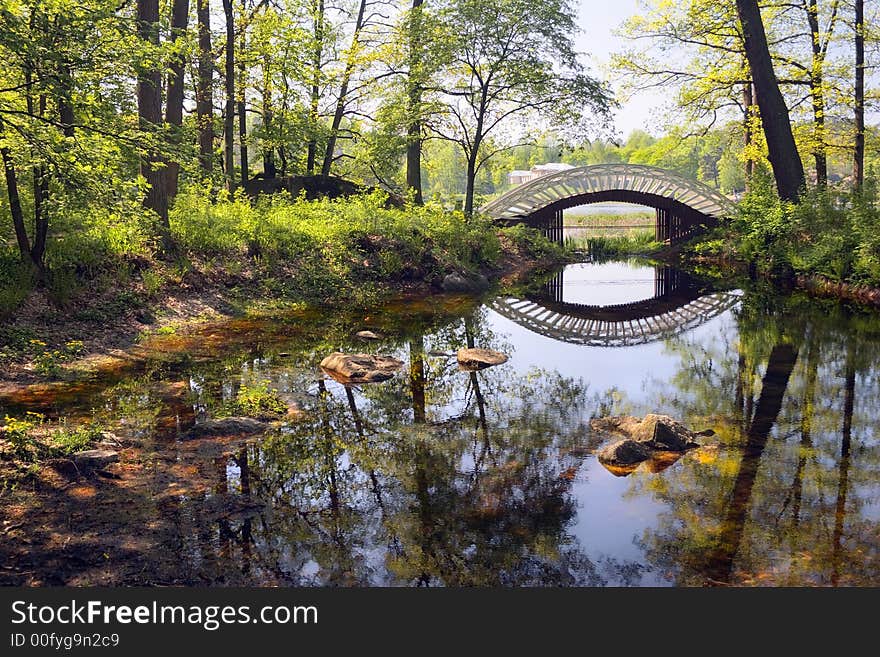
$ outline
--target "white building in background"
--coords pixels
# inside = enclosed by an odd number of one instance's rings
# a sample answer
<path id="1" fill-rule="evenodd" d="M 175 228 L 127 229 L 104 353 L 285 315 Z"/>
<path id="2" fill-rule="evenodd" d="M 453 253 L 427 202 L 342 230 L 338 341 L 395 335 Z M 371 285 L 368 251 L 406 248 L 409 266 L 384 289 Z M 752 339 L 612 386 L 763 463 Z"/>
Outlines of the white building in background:
<path id="1" fill-rule="evenodd" d="M 508 184 L 515 186 L 526 183 L 543 176 L 574 168 L 572 165 L 561 163 L 546 163 L 533 166 L 530 170 L 516 170 L 512 171 L 507 174 Z"/>

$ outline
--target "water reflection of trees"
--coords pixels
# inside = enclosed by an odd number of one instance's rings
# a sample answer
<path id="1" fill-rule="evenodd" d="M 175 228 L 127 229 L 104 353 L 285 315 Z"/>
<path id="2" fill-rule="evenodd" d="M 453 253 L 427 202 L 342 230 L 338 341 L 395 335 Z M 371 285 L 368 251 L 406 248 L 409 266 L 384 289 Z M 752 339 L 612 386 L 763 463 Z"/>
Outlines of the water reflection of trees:
<path id="1" fill-rule="evenodd" d="M 656 530 L 647 531 L 641 540 L 648 561 L 681 584 L 772 584 L 779 585 L 876 583 L 880 570 L 877 540 L 878 524 L 867 508 L 878 503 L 876 480 L 880 454 L 876 438 L 880 348 L 876 339 L 876 319 L 854 315 L 834 304 L 819 306 L 796 296 L 785 299 L 755 292 L 747 295 L 736 319 L 737 340 L 704 341 L 700 359 L 686 337 L 669 345 L 681 356 L 681 366 L 675 378 L 676 396 L 669 402 L 682 417 L 715 417 L 721 444 L 716 454 L 706 451 L 682 462 L 675 476 L 649 490 L 669 506 Z"/>
<path id="2" fill-rule="evenodd" d="M 303 404 L 305 415 L 218 467 L 218 495 L 251 498 L 266 506 L 246 519 L 223 519 L 217 526 L 222 559 L 235 571 L 228 578 L 260 578 L 294 584 L 523 585 L 594 585 L 604 582 L 598 570 L 568 532 L 577 510 L 569 489 L 587 438 L 581 418 L 588 417 L 586 386 L 555 373 L 534 371 L 519 377 L 507 365 L 478 372 L 461 372 L 454 359 L 443 355 L 465 345 L 505 347 L 487 328 L 484 315 L 478 313 L 426 337 L 418 331 L 409 335 L 397 353 L 408 361 L 404 375 L 382 385 L 347 388 L 332 381 L 313 382 Z"/>

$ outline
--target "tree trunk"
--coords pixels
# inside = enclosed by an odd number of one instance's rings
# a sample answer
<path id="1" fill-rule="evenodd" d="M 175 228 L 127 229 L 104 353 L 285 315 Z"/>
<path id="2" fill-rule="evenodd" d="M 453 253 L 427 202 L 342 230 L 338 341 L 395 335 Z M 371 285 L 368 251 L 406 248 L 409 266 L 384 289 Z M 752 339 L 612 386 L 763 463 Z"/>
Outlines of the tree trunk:
<path id="1" fill-rule="evenodd" d="M 412 190 L 414 202 L 418 205 L 423 204 L 421 176 L 421 158 L 422 136 L 421 109 L 422 103 L 421 64 L 421 7 L 424 0 L 413 0 L 409 25 L 410 53 L 408 89 L 408 119 L 406 161 L 406 186 L 408 190 Z"/>
<path id="2" fill-rule="evenodd" d="M 0 155 L 3 161 L 8 200 L 16 238 L 22 260 L 27 263 L 31 263 L 31 250 L 18 189 L 17 175 L 11 153 L 7 147 L 0 147 Z"/>
<path id="3" fill-rule="evenodd" d="M 316 166 L 317 148 L 317 133 L 319 117 L 320 82 L 323 53 L 324 26 L 325 6 L 324 0 L 317 0 L 314 6 L 313 26 L 315 43 L 312 55 L 312 84 L 310 92 L 310 118 L 312 134 L 307 146 L 307 162 L 306 171 L 307 175 L 313 175 Z"/>
<path id="4" fill-rule="evenodd" d="M 57 97 L 59 120 L 64 136 L 71 138 L 75 136 L 75 116 L 71 97 L 71 93 L 73 85 L 71 71 L 69 63 L 65 61 L 58 66 L 57 74 L 61 93 Z"/>
<path id="5" fill-rule="evenodd" d="M 237 91 L 239 142 L 241 187 L 245 188 L 249 179 L 249 162 L 247 140 L 246 92 L 247 90 L 247 70 L 242 58 L 238 65 L 239 81 Z M 245 53 L 247 49 L 246 36 L 246 30 L 242 26 L 240 37 L 240 53 Z"/>
<path id="6" fill-rule="evenodd" d="M 137 92 L 139 123 L 142 130 L 155 136 L 157 129 L 162 125 L 161 104 L 161 71 L 155 68 L 141 72 L 138 77 Z M 163 240 L 168 238 L 168 201 L 159 159 L 152 145 L 148 153 L 141 158 L 140 172 L 150 187 L 144 200 L 144 206 L 153 211 L 160 217 Z M 137 0 L 138 34 L 142 40 L 151 46 L 157 47 L 159 43 L 159 0 Z"/>
<path id="7" fill-rule="evenodd" d="M 795 202 L 799 200 L 805 181 L 803 166 L 799 156 L 793 135 L 788 111 L 774 72 L 760 10 L 756 0 L 736 0 L 736 5 L 743 32 L 744 44 L 752 75 L 770 160 L 779 196 L 784 200 Z"/>
<path id="8" fill-rule="evenodd" d="M 752 82 L 750 80 L 743 85 L 744 125 L 744 145 L 748 152 L 753 147 L 754 141 L 754 137 L 752 127 L 752 122 L 754 107 L 754 99 Z M 754 174 L 754 166 L 755 162 L 752 156 L 748 155 L 745 161 L 745 188 L 747 192 L 750 188 L 752 179 Z"/>
<path id="9" fill-rule="evenodd" d="M 49 190 L 49 173 L 44 163 L 40 162 L 32 166 L 32 182 L 34 213 L 34 240 L 30 252 L 31 259 L 42 268 L 48 234 L 49 218 L 48 214 Z M 46 94 L 41 94 L 35 107 L 32 91 L 33 69 L 29 62 L 25 65 L 26 99 L 26 106 L 29 115 L 41 118 L 45 116 L 47 101 Z M 40 160 L 39 155 L 32 147 L 31 152 L 35 160 Z M 69 130 L 74 130 L 71 124 Z"/>
<path id="10" fill-rule="evenodd" d="M 264 179 L 271 179 L 277 177 L 277 171 L 275 163 L 274 149 L 271 145 L 263 147 L 263 163 Z M 268 106 L 268 104 L 264 104 L 263 117 L 264 129 L 267 135 L 272 128 L 273 114 L 272 110 Z"/>
<path id="11" fill-rule="evenodd" d="M 466 185 L 464 205 L 463 210 L 465 215 L 469 217 L 473 214 L 473 209 L 475 190 L 476 164 L 476 150 L 474 154 L 468 156 L 466 176 Z"/>
<path id="12" fill-rule="evenodd" d="M 283 177 L 287 175 L 287 170 L 288 166 L 286 150 L 282 144 L 278 149 L 279 158 L 281 162 L 281 176 Z"/>
<path id="13" fill-rule="evenodd" d="M 864 182 L 865 125 L 864 114 L 865 110 L 864 71 L 865 66 L 864 43 L 864 0 L 855 0 L 855 81 L 854 94 L 855 142 L 853 166 L 853 186 L 856 191 L 860 190 Z"/>
<path id="14" fill-rule="evenodd" d="M 213 123 L 213 73 L 214 63 L 211 42 L 210 19 L 210 0 L 197 0 L 198 40 L 198 81 L 196 91 L 196 106 L 199 135 L 199 160 L 202 169 L 209 177 L 213 171 L 214 128 Z"/>
<path id="15" fill-rule="evenodd" d="M 824 55 L 818 15 L 818 0 L 810 0 L 806 8 L 807 21 L 810 29 L 812 55 L 810 81 L 810 93 L 815 134 L 814 139 L 813 154 L 815 165 L 817 187 L 823 188 L 827 186 L 827 161 L 825 127 L 825 102 L 823 86 Z"/>
<path id="16" fill-rule="evenodd" d="M 178 149 L 180 142 L 180 131 L 183 120 L 185 57 L 178 52 L 171 61 L 167 85 L 166 112 L 166 122 L 172 127 L 172 145 Z M 172 45 L 187 34 L 189 12 L 189 0 L 174 0 L 172 9 L 171 38 Z M 173 158 L 166 162 L 165 175 L 169 202 L 173 201 L 178 192 L 180 164 Z"/>
<path id="17" fill-rule="evenodd" d="M 347 99 L 348 87 L 355 67 L 354 57 L 359 45 L 360 33 L 363 26 L 367 0 L 360 0 L 358 13 L 353 32 L 350 51 L 344 72 L 326 149 L 321 175 L 326 177 L 330 175 L 332 164 L 334 160 L 334 153 L 339 130 L 344 113 Z"/>
<path id="18" fill-rule="evenodd" d="M 223 0 L 226 36 L 225 43 L 225 93 L 226 97 L 224 119 L 224 171 L 227 191 L 231 192 L 235 191 L 234 158 L 235 106 L 235 63 L 234 44 L 235 30 L 232 0 Z"/>

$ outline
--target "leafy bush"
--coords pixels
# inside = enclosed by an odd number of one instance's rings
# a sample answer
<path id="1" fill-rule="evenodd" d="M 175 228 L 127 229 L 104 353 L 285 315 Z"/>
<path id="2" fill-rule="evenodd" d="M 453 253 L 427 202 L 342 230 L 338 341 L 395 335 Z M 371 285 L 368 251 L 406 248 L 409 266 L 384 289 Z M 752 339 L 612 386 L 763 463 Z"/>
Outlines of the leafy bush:
<path id="1" fill-rule="evenodd" d="M 561 259 L 565 253 L 565 247 L 549 239 L 538 229 L 526 226 L 522 224 L 518 224 L 501 229 L 502 238 L 508 239 L 519 253 L 538 259 Z"/>
<path id="2" fill-rule="evenodd" d="M 19 253 L 10 249 L 3 249 L 0 243 L 0 319 L 8 315 L 21 304 L 33 287 L 33 278 L 29 269 L 22 263 Z"/>
<path id="3" fill-rule="evenodd" d="M 356 291 L 352 287 L 369 287 L 369 281 L 385 281 L 411 277 L 431 280 L 451 270 L 474 269 L 479 265 L 495 262 L 500 255 L 500 244 L 490 220 L 479 216 L 467 220 L 461 212 L 448 212 L 438 204 L 400 208 L 388 207 L 386 194 L 378 192 L 341 199 L 292 200 L 284 195 L 266 196 L 253 203 L 239 194 L 211 203 L 207 194 L 192 190 L 179 196 L 170 215 L 173 236 L 184 249 L 193 254 L 241 259 L 250 258 L 264 270 L 276 264 L 290 265 L 295 272 L 297 286 L 319 299 Z"/>
<path id="4" fill-rule="evenodd" d="M 795 272 L 819 275 L 835 280 L 880 285 L 880 218 L 873 184 L 868 184 L 861 194 L 855 195 L 845 191 L 830 189 L 815 189 L 807 191 L 797 205 L 781 201 L 775 193 L 771 180 L 764 176 L 756 176 L 751 190 L 741 202 L 729 227 L 728 239 L 739 256 L 750 262 L 755 262 L 762 271 L 775 272 L 782 268 L 789 268 Z"/>
<path id="5" fill-rule="evenodd" d="M 0 426 L 0 436 L 10 443 L 14 457 L 24 460 L 35 460 L 39 452 L 39 443 L 34 437 L 32 432 L 43 424 L 46 417 L 39 413 L 27 412 L 23 418 L 5 416 L 3 426 Z"/>
<path id="6" fill-rule="evenodd" d="M 77 452 L 85 450 L 89 448 L 93 442 L 97 441 L 101 436 L 102 428 L 98 425 L 89 424 L 71 428 L 64 426 L 59 428 L 52 432 L 51 437 L 51 444 L 52 452 L 57 456 L 68 456 Z"/>

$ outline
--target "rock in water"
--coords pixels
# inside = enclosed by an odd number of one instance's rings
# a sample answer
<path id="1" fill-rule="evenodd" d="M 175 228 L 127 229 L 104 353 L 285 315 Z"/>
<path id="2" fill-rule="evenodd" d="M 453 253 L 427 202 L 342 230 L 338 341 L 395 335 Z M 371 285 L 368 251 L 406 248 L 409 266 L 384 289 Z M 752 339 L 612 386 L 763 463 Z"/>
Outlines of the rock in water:
<path id="1" fill-rule="evenodd" d="M 265 422 L 246 417 L 228 417 L 205 421 L 195 425 L 182 436 L 182 440 L 188 440 L 213 437 L 256 434 L 266 431 L 270 425 Z"/>
<path id="2" fill-rule="evenodd" d="M 367 330 L 363 330 L 356 333 L 355 336 L 366 341 L 374 341 L 382 339 L 380 335 L 372 331 Z"/>
<path id="3" fill-rule="evenodd" d="M 643 443 L 630 439 L 621 440 L 606 446 L 597 453 L 597 457 L 601 463 L 616 466 L 625 466 L 638 464 L 650 458 L 651 454 L 650 448 Z"/>
<path id="4" fill-rule="evenodd" d="M 371 383 L 384 381 L 391 378 L 403 365 L 403 361 L 390 357 L 365 354 L 346 354 L 339 352 L 333 352 L 321 361 L 320 367 L 335 379 L 343 383 Z"/>
<path id="5" fill-rule="evenodd" d="M 591 428 L 595 431 L 625 437 L 597 451 L 597 458 L 604 466 L 618 476 L 624 476 L 630 473 L 639 462 L 649 461 L 648 467 L 651 472 L 658 472 L 675 462 L 684 452 L 700 446 L 692 439 L 699 435 L 712 435 L 711 430 L 695 433 L 667 415 L 650 414 L 641 419 L 630 416 L 599 418 L 591 420 Z"/>
<path id="6" fill-rule="evenodd" d="M 447 292 L 460 293 L 476 293 L 484 291 L 489 288 L 489 283 L 485 276 L 481 274 L 461 274 L 454 272 L 445 276 L 442 283 L 442 289 Z"/>
<path id="7" fill-rule="evenodd" d="M 687 429 L 683 424 L 666 415 L 654 414 L 648 414 L 634 430 L 632 436 L 637 441 L 650 443 L 653 448 L 671 451 L 682 451 L 686 449 L 696 434 Z"/>
<path id="8" fill-rule="evenodd" d="M 457 359 L 460 365 L 466 368 L 473 369 L 481 369 L 492 366 L 503 364 L 508 360 L 508 356 L 500 352 L 488 349 L 474 348 L 462 348 L 457 353 Z"/>
<path id="9" fill-rule="evenodd" d="M 72 455 L 72 458 L 77 467 L 81 469 L 98 469 L 106 467 L 108 465 L 119 461 L 119 455 L 116 451 L 101 449 L 96 449 L 78 452 Z"/>

